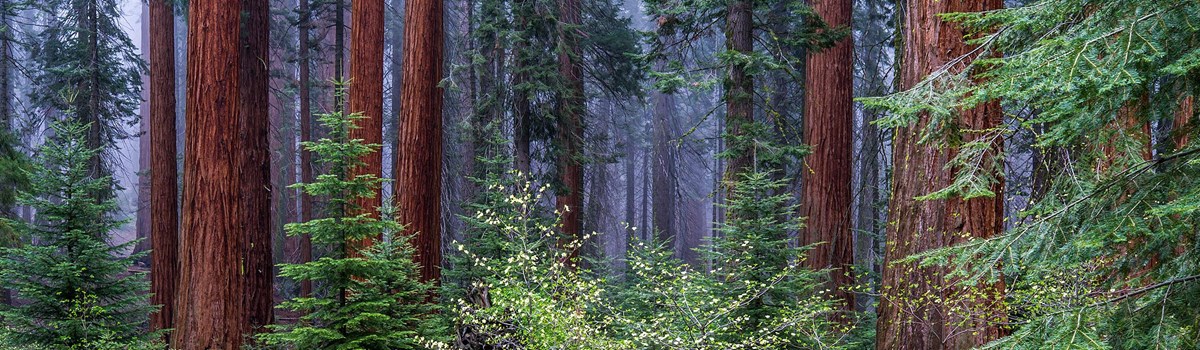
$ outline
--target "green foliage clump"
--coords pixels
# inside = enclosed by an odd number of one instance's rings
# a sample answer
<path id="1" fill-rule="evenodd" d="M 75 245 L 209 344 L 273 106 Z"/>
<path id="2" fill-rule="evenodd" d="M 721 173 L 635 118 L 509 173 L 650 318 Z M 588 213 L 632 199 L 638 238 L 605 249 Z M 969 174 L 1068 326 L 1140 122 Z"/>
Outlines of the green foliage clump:
<path id="1" fill-rule="evenodd" d="M 800 223 L 786 215 L 788 196 L 765 195 L 780 185 L 764 173 L 746 177 L 730 203 L 730 210 L 742 218 L 730 221 L 717 243 L 704 249 L 719 268 L 697 269 L 672 258 L 669 251 L 653 244 L 637 243 L 629 258 L 630 272 L 612 281 L 578 265 L 569 252 L 589 237 L 567 241 L 557 233 L 557 222 L 538 212 L 545 190 L 517 180 L 520 175 L 493 176 L 481 182 L 486 194 L 467 219 L 477 234 L 465 243 L 456 243 L 460 254 L 455 268 L 476 271 L 465 280 L 453 314 L 458 327 L 458 345 L 465 348 L 544 349 L 825 349 L 847 346 L 833 320 L 833 302 L 820 291 L 819 272 L 802 269 L 803 249 L 788 246 L 787 233 Z"/>
<path id="2" fill-rule="evenodd" d="M 56 349 L 107 349 L 148 348 L 158 334 L 142 332 L 147 316 L 154 308 L 148 304 L 148 285 L 143 274 L 126 271 L 141 254 L 124 255 L 137 241 L 111 245 L 112 232 L 124 223 L 112 217 L 118 207 L 112 199 L 99 199 L 115 185 L 111 177 L 91 178 L 88 169 L 89 159 L 101 150 L 87 148 L 84 139 L 89 126 L 74 123 L 52 125 L 56 136 L 41 148 L 39 158 L 29 175 L 33 180 L 29 190 L 20 193 L 19 202 L 37 210 L 41 219 L 38 223 L 8 222 L 22 235 L 32 238 L 32 244 L 19 248 L 3 248 L 0 260 L 0 279 L 6 287 L 14 289 L 23 302 L 0 310 L 5 325 L 0 330 L 0 345 Z"/>
<path id="3" fill-rule="evenodd" d="M 435 310 L 427 301 L 431 287 L 419 281 L 419 268 L 413 259 L 415 253 L 406 236 L 401 234 L 402 226 L 394 220 L 377 216 L 385 214 L 381 208 L 361 208 L 355 200 L 373 197 L 383 180 L 374 175 L 350 175 L 353 168 L 364 165 L 362 158 L 378 150 L 378 145 L 364 144 L 362 140 L 349 138 L 349 132 L 358 116 L 335 113 L 320 116 L 319 120 L 330 132 L 327 137 L 318 141 L 302 143 L 330 172 L 318 176 L 316 182 L 293 185 L 310 195 L 329 198 L 328 213 L 322 218 L 286 225 L 288 235 L 309 235 L 314 244 L 332 248 L 326 256 L 304 264 L 282 264 L 280 275 L 299 281 L 312 281 L 318 288 L 312 296 L 294 298 L 280 304 L 280 308 L 303 313 L 298 324 L 270 326 L 275 332 L 259 335 L 266 345 L 289 346 L 302 349 L 421 349 L 421 338 L 431 334 L 430 316 Z M 360 242 L 374 241 L 366 248 Z"/>
<path id="4" fill-rule="evenodd" d="M 26 186 L 28 181 L 26 174 L 29 163 L 27 158 L 19 152 L 16 146 L 17 140 L 13 135 L 6 131 L 0 131 L 0 217 L 13 215 L 11 210 L 16 201 L 18 191 Z M 9 222 L 0 221 L 0 246 L 10 246 L 19 242 L 14 228 L 10 227 Z"/>
<path id="5" fill-rule="evenodd" d="M 788 194 L 774 194 L 785 182 L 771 179 L 769 173 L 748 173 L 737 182 L 727 204 L 729 220 L 718 229 L 719 236 L 701 252 L 709 257 L 712 268 L 707 271 L 683 264 L 671 257 L 671 252 L 652 244 L 639 243 L 630 258 L 630 277 L 619 293 L 621 324 L 638 348 L 737 349 L 832 349 L 848 345 L 839 337 L 846 332 L 831 321 L 837 315 L 832 300 L 821 288 L 820 271 L 808 270 L 800 266 L 807 247 L 794 247 L 788 235 L 801 227 L 801 221 L 788 215 L 796 210 Z"/>

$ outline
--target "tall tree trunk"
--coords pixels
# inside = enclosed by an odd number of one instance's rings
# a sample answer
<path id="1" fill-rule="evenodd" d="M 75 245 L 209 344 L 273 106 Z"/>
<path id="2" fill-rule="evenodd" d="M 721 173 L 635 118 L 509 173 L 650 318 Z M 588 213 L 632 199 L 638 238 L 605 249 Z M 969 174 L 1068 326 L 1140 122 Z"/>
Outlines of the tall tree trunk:
<path id="1" fill-rule="evenodd" d="M 4 28 L 0 32 L 0 128 L 3 128 L 0 134 L 13 131 L 13 118 L 11 110 L 12 85 L 11 78 L 11 42 L 12 38 L 9 11 L 9 0 L 0 0 L 0 28 Z M 0 209 L 0 218 L 20 219 L 15 206 L 3 205 Z M 12 305 L 11 292 L 6 288 L 0 288 L 0 305 Z M 11 184 L 0 184 L 0 186 L 6 186 L 2 190 L 13 191 Z M 16 135 L 9 135 L 16 139 Z"/>
<path id="2" fill-rule="evenodd" d="M 627 227 L 627 241 L 632 242 L 639 237 L 635 236 L 637 232 L 636 209 L 637 159 L 635 139 L 632 135 L 632 131 L 628 130 L 625 133 L 625 165 L 624 169 L 625 183 L 625 224 Z"/>
<path id="3" fill-rule="evenodd" d="M 894 180 L 887 235 L 888 248 L 886 253 L 877 336 L 877 349 L 964 349 L 976 347 L 1000 336 L 999 322 L 1003 322 L 1004 312 L 1001 307 L 1003 283 L 967 291 L 954 285 L 955 281 L 945 278 L 946 268 L 891 263 L 910 255 L 955 244 L 967 238 L 987 238 L 1003 230 L 1003 197 L 917 201 L 913 199 L 950 185 L 954 173 L 943 169 L 955 151 L 920 142 L 921 134 L 931 120 L 923 115 L 916 124 L 896 130 L 894 145 Z M 917 85 L 931 73 L 948 62 L 969 53 L 974 48 L 964 43 L 964 32 L 958 25 L 943 21 L 938 15 L 944 13 L 975 12 L 1002 8 L 1001 0 L 965 1 L 911 0 L 905 10 L 905 32 L 901 74 L 901 89 L 908 89 Z M 995 127 L 1001 123 L 1001 109 L 998 103 L 989 103 L 970 110 L 960 111 L 960 122 L 965 130 L 981 130 Z M 948 304 L 950 300 L 963 300 L 971 312 L 952 311 Z M 997 194 L 1003 194 L 1003 184 L 995 184 L 992 189 Z M 988 157 L 1002 150 L 998 141 Z M 968 142 L 981 136 L 965 135 Z"/>
<path id="4" fill-rule="evenodd" d="M 442 77 L 444 40 L 443 13 L 443 2 L 439 0 L 407 0 L 405 6 L 405 32 L 402 92 L 402 104 L 399 111 L 400 127 L 400 142 L 394 191 L 397 204 L 399 222 L 404 223 L 406 233 L 415 236 L 411 241 L 416 250 L 416 260 L 421 267 L 421 281 L 434 282 L 440 280 L 441 248 L 441 196 L 443 91 L 438 85 Z"/>
<path id="5" fill-rule="evenodd" d="M 657 240 L 665 244 L 669 247 L 674 247 L 679 233 L 676 228 L 675 221 L 677 210 L 677 185 L 674 147 L 670 144 L 676 137 L 674 130 L 671 126 L 671 111 L 675 109 L 675 99 L 673 94 L 658 92 L 654 92 L 651 97 L 654 102 L 653 135 L 654 141 L 652 148 L 653 155 L 652 166 L 652 216 L 654 231 Z"/>
<path id="6" fill-rule="evenodd" d="M 13 57 L 12 46 L 14 38 L 12 26 L 12 19 L 10 15 L 10 0 L 0 0 L 0 26 L 3 26 L 3 30 L 0 30 L 0 126 L 5 126 L 7 130 L 11 130 L 13 117 L 12 107 L 13 87 L 12 62 Z"/>
<path id="7" fill-rule="evenodd" d="M 334 11 L 335 15 L 334 26 L 335 31 L 334 64 L 334 81 L 340 83 L 345 83 L 346 48 L 345 41 L 346 36 L 345 29 L 347 25 L 345 16 L 346 12 L 345 3 L 346 0 L 335 0 L 335 7 Z M 345 112 L 345 95 L 336 92 L 334 96 L 335 106 L 335 110 Z"/>
<path id="8" fill-rule="evenodd" d="M 179 242 L 178 185 L 176 151 L 176 113 L 174 35 L 174 10 L 167 0 L 150 0 L 150 58 L 150 90 L 150 116 L 151 190 L 150 208 L 151 228 L 151 304 L 160 305 L 158 312 L 151 314 L 151 330 L 173 329 L 175 299 L 178 283 L 179 260 L 177 253 Z"/>
<path id="9" fill-rule="evenodd" d="M 361 113 L 362 118 L 355 121 L 357 128 L 350 129 L 350 139 L 361 139 L 367 144 L 383 144 L 383 67 L 384 45 L 384 0 L 357 0 L 352 2 L 351 53 L 350 71 L 349 104 L 349 113 Z M 381 178 L 383 157 L 380 149 L 361 158 L 363 165 L 352 170 L 351 178 L 360 175 L 373 175 Z M 382 191 L 377 188 L 372 196 L 358 198 L 354 203 L 361 211 L 348 213 L 352 215 L 367 214 L 373 217 L 378 217 L 378 208 L 382 206 Z M 364 247 L 371 245 L 371 239 L 356 243 Z"/>
<path id="10" fill-rule="evenodd" d="M 514 139 L 513 144 L 515 169 L 523 174 L 529 175 L 531 168 L 531 118 L 532 110 L 529 88 L 521 86 L 529 82 L 529 75 L 526 71 L 530 65 L 527 50 L 530 33 L 529 17 L 532 13 L 531 0 L 515 0 L 513 7 L 515 20 L 516 32 L 521 34 L 522 38 L 515 43 L 514 58 L 515 66 L 512 84 L 513 88 Z"/>
<path id="11" fill-rule="evenodd" d="M 186 145 L 184 165 L 185 180 L 182 212 L 183 216 L 180 255 L 180 279 L 172 347 L 180 349 L 240 349 L 244 335 L 250 333 L 245 266 L 245 204 L 240 195 L 243 181 L 238 169 L 245 165 L 240 140 L 241 104 L 236 100 L 240 95 L 238 65 L 230 63 L 239 62 L 239 27 L 243 0 L 189 1 L 188 71 Z"/>
<path id="12" fill-rule="evenodd" d="M 270 22 L 268 0 L 242 0 L 242 10 L 243 14 L 239 39 L 239 95 L 240 141 L 242 156 L 242 164 L 239 169 L 242 179 L 240 194 L 245 202 L 242 213 L 246 216 L 244 230 L 246 262 L 247 310 L 250 324 L 254 332 L 273 322 L 273 270 L 271 224 L 271 202 L 269 122 L 269 44 Z"/>
<path id="13" fill-rule="evenodd" d="M 581 235 L 581 217 L 583 192 L 581 148 L 583 134 L 582 115 L 585 113 L 583 75 L 581 63 L 582 57 L 578 31 L 582 16 L 582 3 L 578 0 L 558 0 L 559 12 L 558 34 L 559 38 L 558 62 L 564 90 L 560 92 L 557 109 L 558 173 L 562 188 L 558 192 L 555 205 L 561 214 L 561 232 L 569 239 L 578 239 Z M 573 259 L 578 255 L 578 251 L 573 251 L 568 254 L 568 259 Z"/>
<path id="14" fill-rule="evenodd" d="M 403 57 L 403 17 L 402 13 L 398 13 L 394 22 L 391 28 L 391 60 L 390 64 L 391 70 L 391 111 L 388 113 L 397 114 L 403 104 L 401 88 L 403 79 L 403 71 L 402 67 Z M 391 140 L 392 157 L 389 164 L 394 166 L 398 160 L 399 140 L 399 123 L 394 123 L 395 131 L 387 136 Z M 403 1 L 399 0 L 391 0 L 390 6 L 395 9 L 402 9 Z M 389 178 L 394 178 L 395 168 Z"/>
<path id="15" fill-rule="evenodd" d="M 149 96 L 150 84 L 148 72 L 143 71 L 141 75 L 142 87 L 141 96 L 142 100 L 139 106 L 139 167 L 137 189 L 136 237 L 138 241 L 133 250 L 136 255 L 151 250 L 150 227 L 151 168 L 150 116 Z M 149 61 L 150 51 L 150 26 L 149 22 L 150 10 L 148 4 L 143 3 L 141 18 L 141 37 L 140 48 L 143 61 Z M 139 259 L 141 263 L 148 263 L 148 257 Z"/>
<path id="16" fill-rule="evenodd" d="M 649 212 L 651 206 L 650 199 L 652 197 L 650 184 L 652 179 L 651 154 L 648 150 L 643 149 L 641 153 L 642 155 L 642 177 L 641 206 L 640 204 L 641 214 L 641 225 L 638 227 L 641 231 L 639 239 L 643 241 L 648 241 L 653 237 L 652 234 L 654 229 L 652 225 L 651 216 Z"/>
<path id="17" fill-rule="evenodd" d="M 807 255 L 806 265 L 814 270 L 829 269 L 834 294 L 839 300 L 839 307 L 846 311 L 854 308 L 854 296 L 849 289 L 853 284 L 852 268 L 854 261 L 850 214 L 852 205 L 851 184 L 853 149 L 853 124 L 854 114 L 853 95 L 854 71 L 853 38 L 848 36 L 832 47 L 821 51 L 811 51 L 806 62 L 806 82 L 804 110 L 804 137 L 813 150 L 812 154 L 804 158 L 804 180 L 802 184 L 801 209 L 806 221 L 806 227 L 800 236 L 801 245 L 814 245 Z M 850 27 L 852 15 L 852 0 L 814 0 L 811 5 L 830 27 Z"/>
<path id="18" fill-rule="evenodd" d="M 652 147 L 653 157 L 652 175 L 653 179 L 652 193 L 653 197 L 653 224 L 657 240 L 675 250 L 678 233 L 675 227 L 677 183 L 675 161 L 676 155 L 670 142 L 676 138 L 675 129 L 672 125 L 672 111 L 676 110 L 674 94 L 656 90 L 652 92 L 653 110 L 653 143 Z M 667 57 L 663 54 L 655 59 L 655 71 L 663 71 L 667 69 Z M 668 39 L 667 29 L 659 27 L 659 44 L 665 47 Z M 668 21 L 668 19 L 659 19 L 660 26 Z M 681 251 L 676 251 L 676 257 L 682 256 Z"/>
<path id="19" fill-rule="evenodd" d="M 754 122 L 753 108 L 754 78 L 748 74 L 743 64 L 733 64 L 728 67 L 729 73 L 725 88 L 726 111 L 724 131 L 726 151 L 732 154 L 727 161 L 723 177 L 724 192 L 730 192 L 734 183 L 741 180 L 741 175 L 752 170 L 754 166 L 754 145 L 750 142 L 732 142 L 745 134 L 744 129 Z M 753 52 L 753 3 L 748 0 L 729 0 L 727 13 L 726 34 L 726 45 L 729 50 L 748 55 Z"/>
<path id="20" fill-rule="evenodd" d="M 76 110 L 82 114 L 84 123 L 91 123 L 86 140 L 87 148 L 92 149 L 100 149 L 104 144 L 104 124 L 99 115 L 100 94 L 105 93 L 99 89 L 101 78 L 99 32 L 99 7 L 96 0 L 86 2 L 83 7 L 85 13 L 80 17 L 84 22 L 80 27 L 87 27 L 83 34 L 88 43 L 88 54 L 85 65 L 89 73 L 88 82 L 83 90 L 87 92 L 87 98 L 79 98 L 78 100 L 86 105 Z M 107 175 L 108 171 L 105 166 L 102 154 L 98 153 L 91 157 L 89 169 L 91 177 L 97 179 Z M 97 197 L 97 201 L 111 198 L 113 189 L 107 189 Z"/>
<path id="21" fill-rule="evenodd" d="M 299 0 L 298 9 L 300 20 L 298 25 L 299 49 L 299 70 L 298 75 L 300 120 L 299 125 L 301 142 L 313 141 L 312 103 L 311 58 L 312 51 L 310 30 L 313 22 L 312 14 L 309 3 L 312 0 Z M 300 153 L 301 182 L 307 184 L 314 183 L 314 166 L 311 152 L 301 146 Z M 314 212 L 315 198 L 303 191 L 298 191 L 301 198 L 301 214 L 299 220 L 303 222 L 315 219 Z M 312 252 L 311 237 L 306 234 L 300 237 L 299 258 L 298 264 L 312 261 Z M 312 291 L 312 282 L 304 279 L 301 283 L 300 296 L 310 296 Z"/>

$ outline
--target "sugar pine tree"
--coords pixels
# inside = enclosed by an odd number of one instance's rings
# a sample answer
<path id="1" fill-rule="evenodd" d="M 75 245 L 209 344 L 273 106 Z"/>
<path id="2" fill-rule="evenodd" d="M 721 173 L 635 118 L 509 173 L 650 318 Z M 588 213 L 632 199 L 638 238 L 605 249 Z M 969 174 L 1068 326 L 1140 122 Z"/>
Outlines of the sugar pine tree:
<path id="1" fill-rule="evenodd" d="M 112 245 L 112 232 L 125 223 L 112 217 L 118 207 L 114 200 L 97 198 L 116 185 L 111 177 L 91 178 L 89 172 L 90 160 L 101 150 L 87 147 L 85 139 L 90 126 L 76 123 L 52 124 L 56 136 L 40 149 L 40 157 L 31 171 L 32 183 L 29 190 L 20 194 L 20 202 L 36 209 L 43 220 L 33 224 L 11 222 L 21 234 L 32 238 L 33 244 L 18 248 L 5 248 L 0 263 L 0 278 L 5 286 L 15 289 L 22 302 L 19 306 L 0 309 L 5 325 L 0 334 L 6 344 L 60 349 L 146 349 L 157 336 L 142 332 L 148 313 L 154 309 L 148 303 L 148 285 L 141 273 L 128 274 L 127 270 L 140 255 L 124 256 L 137 241 Z"/>
<path id="2" fill-rule="evenodd" d="M 414 251 L 407 236 L 400 234 L 402 226 L 392 219 L 376 219 L 354 204 L 356 199 L 373 196 L 383 180 L 372 174 L 349 175 L 351 169 L 362 165 L 363 156 L 378 150 L 379 145 L 366 144 L 361 140 L 348 138 L 357 116 L 334 112 L 317 118 L 330 133 L 319 141 L 301 143 L 328 169 L 328 173 L 317 176 L 316 183 L 301 183 L 293 186 L 312 196 L 329 198 L 326 215 L 321 218 L 286 225 L 286 232 L 293 236 L 308 235 L 315 245 L 331 247 L 327 255 L 310 262 L 299 264 L 282 264 L 280 275 L 294 280 L 312 282 L 316 288 L 312 296 L 298 297 L 284 302 L 278 307 L 304 314 L 297 325 L 271 325 L 275 332 L 259 336 L 268 345 L 290 346 L 301 349 L 417 349 L 419 336 L 428 335 L 428 316 L 435 310 L 425 301 L 431 286 L 419 281 L 419 267 L 413 260 Z M 375 243 L 367 248 L 347 242 L 360 242 L 371 238 Z"/>

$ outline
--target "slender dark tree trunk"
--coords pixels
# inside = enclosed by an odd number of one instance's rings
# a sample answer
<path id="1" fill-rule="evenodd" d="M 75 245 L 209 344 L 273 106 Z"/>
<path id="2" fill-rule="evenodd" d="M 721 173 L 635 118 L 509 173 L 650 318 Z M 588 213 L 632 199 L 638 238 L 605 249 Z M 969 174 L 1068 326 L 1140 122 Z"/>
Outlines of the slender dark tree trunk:
<path id="1" fill-rule="evenodd" d="M 139 108 L 139 161 L 136 226 L 136 237 L 139 241 L 135 246 L 133 252 L 139 254 L 151 250 L 150 229 L 151 166 L 150 115 L 149 96 L 150 84 L 148 72 L 142 72 L 141 78 L 142 84 L 141 102 Z M 148 4 L 143 3 L 141 18 L 141 54 L 143 60 L 149 61 L 150 51 L 150 25 L 149 21 L 150 11 Z M 148 257 L 143 257 L 140 262 L 148 263 Z"/>
<path id="2" fill-rule="evenodd" d="M 238 169 L 245 165 L 239 135 L 241 127 L 239 67 L 239 38 L 242 0 L 189 1 L 188 72 L 186 150 L 184 164 L 183 216 L 180 255 L 180 277 L 172 347 L 179 349 L 240 349 L 245 335 L 251 333 L 245 270 L 245 201 L 241 199 L 242 177 Z"/>
<path id="3" fill-rule="evenodd" d="M 176 98 L 175 94 L 174 11 L 168 0 L 150 0 L 150 65 L 150 116 L 151 190 L 150 208 L 151 228 L 151 304 L 160 305 L 159 311 L 151 315 L 151 330 L 157 330 L 173 328 L 175 299 L 178 283 L 179 258 L 177 254 L 179 243 L 178 185 L 176 151 Z"/>
<path id="4" fill-rule="evenodd" d="M 877 335 L 877 349 L 969 349 L 1000 337 L 999 323 L 1003 321 L 1005 313 L 1001 307 L 1003 283 L 964 290 L 945 277 L 945 268 L 891 263 L 914 254 L 959 243 L 968 238 L 987 238 L 1003 230 L 1003 202 L 1001 197 L 918 201 L 912 198 L 933 192 L 950 184 L 954 175 L 944 167 L 954 155 L 954 150 L 920 142 L 922 132 L 930 121 L 928 116 L 922 116 L 916 125 L 896 129 L 894 144 L 894 179 L 887 234 L 888 249 L 885 256 Z M 964 1 L 912 0 L 906 3 L 904 45 L 901 73 L 901 89 L 913 88 L 939 67 L 970 52 L 974 48 L 964 43 L 964 31 L 957 25 L 944 21 L 938 14 L 992 10 L 1004 6 L 1001 0 Z M 964 130 L 986 130 L 1000 125 L 1002 112 L 998 103 L 989 103 L 973 109 L 961 111 L 959 118 Z M 962 309 L 953 314 L 948 311 L 952 300 L 962 300 L 973 319 L 961 320 Z M 1002 182 L 991 189 L 996 193 L 1003 193 Z M 993 147 L 992 155 L 1002 149 L 998 141 Z M 981 136 L 969 134 L 964 136 L 968 141 Z"/>
<path id="5" fill-rule="evenodd" d="M 657 240 L 670 247 L 675 248 L 679 233 L 675 226 L 675 219 L 677 211 L 677 204 L 676 200 L 677 186 L 675 159 L 676 155 L 671 142 L 677 138 L 672 121 L 672 111 L 676 110 L 674 94 L 657 91 L 652 92 L 653 112 L 652 130 L 653 134 L 653 143 L 652 147 L 653 157 L 652 173 L 653 181 L 652 191 L 653 199 L 653 224 Z M 655 70 L 660 71 L 666 70 L 667 58 L 664 54 L 655 60 Z M 669 35 L 664 28 L 659 28 L 659 44 L 665 46 Z M 676 257 L 680 257 L 682 252 L 677 251 Z M 658 21 L 665 24 L 666 19 Z"/>
<path id="6" fill-rule="evenodd" d="M 384 42 L 384 0 L 357 0 L 352 2 L 351 50 L 349 100 L 349 113 L 361 113 L 362 118 L 355 121 L 357 127 L 350 131 L 350 139 L 361 139 L 367 144 L 383 144 L 383 70 Z M 378 150 L 367 155 L 361 160 L 365 165 L 353 169 L 350 176 L 367 175 L 382 177 L 382 152 Z M 382 206 L 382 192 L 376 188 L 373 196 L 358 198 L 354 204 L 361 210 L 350 215 L 367 214 L 378 218 L 378 208 Z M 369 247 L 371 239 L 356 243 Z"/>
<path id="7" fill-rule="evenodd" d="M 299 125 L 301 142 L 313 141 L 312 103 L 311 58 L 312 51 L 310 30 L 312 26 L 312 14 L 309 3 L 312 0 L 299 0 L 298 11 L 300 18 L 298 26 L 299 48 L 299 70 L 298 75 L 300 120 Z M 314 166 L 311 152 L 301 146 L 300 153 L 301 183 L 310 184 L 314 182 Z M 301 210 L 300 221 L 303 222 L 315 219 L 314 212 L 315 198 L 302 191 L 298 191 L 301 198 Z M 300 238 L 299 264 L 312 261 L 312 252 L 311 237 L 303 234 Z M 312 282 L 304 279 L 301 283 L 300 296 L 310 296 L 312 291 Z"/>
<path id="8" fill-rule="evenodd" d="M 0 29 L 0 50 L 0 128 L 3 128 L 0 134 L 13 130 L 13 118 L 11 110 L 12 87 L 11 76 L 11 42 L 12 38 L 9 11 L 9 0 L 0 0 Z M 0 217 L 18 219 L 16 207 L 5 205 L 0 207 Z M 10 291 L 6 288 L 0 288 L 0 305 L 11 305 L 12 303 Z M 0 186 L 10 186 L 4 190 L 12 190 L 11 184 L 0 184 Z M 17 135 L 9 135 L 15 138 Z"/>
<path id="9" fill-rule="evenodd" d="M 392 59 L 390 63 L 391 71 L 391 102 L 392 108 L 390 113 L 397 114 L 403 104 L 402 93 L 403 70 L 402 65 L 403 59 L 403 14 L 396 14 L 396 19 L 392 25 L 391 32 L 391 53 Z M 399 149 L 399 124 L 398 121 L 395 125 L 394 135 L 388 135 L 391 143 L 392 159 L 389 160 L 393 166 L 398 161 Z M 391 0 L 391 6 L 395 9 L 402 9 L 403 1 L 399 0 Z M 397 172 L 393 168 L 392 173 Z M 389 178 L 395 178 L 392 174 Z"/>
<path id="10" fill-rule="evenodd" d="M 242 0 L 242 20 L 239 38 L 239 104 L 239 120 L 242 163 L 239 169 L 242 179 L 241 194 L 244 205 L 244 234 L 246 254 L 246 307 L 252 332 L 273 322 L 273 270 L 271 224 L 271 200 L 269 122 L 269 44 L 270 22 L 268 0 Z"/>
<path id="11" fill-rule="evenodd" d="M 515 66 L 512 85 L 513 89 L 514 138 L 513 142 L 514 152 L 514 161 L 516 170 L 527 175 L 531 172 L 531 105 L 530 94 L 527 88 L 519 87 L 529 81 L 529 75 L 526 71 L 529 65 L 527 49 L 529 36 L 529 20 L 531 0 L 514 0 L 514 11 L 516 31 L 523 34 L 526 39 L 517 41 L 514 51 L 514 58 Z"/>
<path id="12" fill-rule="evenodd" d="M 674 246 L 679 233 L 675 226 L 675 219 L 677 212 L 677 184 L 674 146 L 670 143 L 677 138 L 671 125 L 671 111 L 675 109 L 675 99 L 673 94 L 654 92 L 652 98 L 654 102 L 653 134 L 654 142 L 652 149 L 653 154 L 652 163 L 652 181 L 653 225 L 657 239 L 670 247 Z"/>
<path id="13" fill-rule="evenodd" d="M 12 19 L 10 15 L 10 0 L 0 0 L 0 25 L 3 29 L 0 33 L 0 126 L 6 126 L 7 130 L 11 130 L 13 117 L 12 108 L 13 87 L 12 74 L 12 43 L 15 38 L 13 34 L 12 25 Z"/>
<path id="14" fill-rule="evenodd" d="M 726 105 L 725 128 L 725 146 L 732 155 L 726 162 L 723 178 L 725 192 L 729 192 L 734 182 L 739 181 L 741 175 L 753 169 L 754 147 L 750 142 L 731 142 L 736 138 L 744 136 L 744 129 L 754 122 L 753 107 L 754 79 L 747 72 L 743 65 L 733 64 L 728 68 L 729 72 L 725 94 Z M 729 50 L 748 55 L 753 51 L 753 3 L 748 0 L 729 0 L 726 23 L 726 44 Z"/>
<path id="15" fill-rule="evenodd" d="M 626 132 L 625 149 L 625 207 L 625 223 L 628 227 L 627 231 L 628 241 L 631 242 L 638 237 L 635 235 L 637 232 L 636 210 L 637 158 L 635 140 L 631 132 Z"/>
<path id="16" fill-rule="evenodd" d="M 651 154 L 648 150 L 642 150 L 642 169 L 640 169 L 642 176 L 642 181 L 641 202 L 640 206 L 641 212 L 641 224 L 638 228 L 641 232 L 639 238 L 644 241 L 651 239 L 654 228 L 649 211 L 651 208 L 650 200 L 652 196 L 650 187 L 652 179 Z"/>
<path id="17" fill-rule="evenodd" d="M 415 236 L 411 241 L 416 251 L 416 260 L 421 267 L 421 281 L 434 282 L 440 280 L 441 248 L 441 196 L 443 91 L 438 85 L 442 77 L 444 41 L 443 2 L 439 0 L 407 0 L 405 6 L 405 32 L 402 92 L 402 104 L 399 110 L 400 135 L 394 192 L 396 196 L 398 219 L 404 224 L 406 233 Z"/>
<path id="18" fill-rule="evenodd" d="M 801 245 L 814 245 L 807 255 L 806 265 L 814 270 L 830 269 L 831 287 L 842 309 L 851 311 L 854 306 L 854 296 L 850 289 L 854 282 L 852 274 L 853 258 L 853 233 L 851 229 L 851 178 L 853 151 L 853 125 L 854 113 L 853 96 L 854 70 L 853 39 L 848 36 L 829 49 L 809 53 L 806 63 L 806 99 L 804 105 L 804 137 L 813 150 L 812 154 L 804 158 L 804 180 L 802 184 L 801 209 L 806 221 L 806 228 L 800 236 Z M 830 27 L 847 27 L 851 24 L 852 0 L 814 0 L 811 5 Z"/>
<path id="19" fill-rule="evenodd" d="M 334 82 L 344 82 L 346 65 L 346 52 L 347 48 L 345 42 L 346 35 L 345 30 L 346 26 L 346 20 L 345 16 L 346 12 L 345 3 L 346 0 L 335 0 L 335 7 L 334 11 L 335 15 L 334 26 L 335 31 L 334 64 Z M 335 111 L 345 111 L 345 97 L 341 94 L 334 94 Z"/>
<path id="20" fill-rule="evenodd" d="M 579 44 L 578 27 L 581 23 L 582 7 L 580 0 L 558 0 L 559 12 L 559 45 L 558 56 L 559 72 L 564 84 L 560 94 L 557 109 L 558 174 L 561 187 L 556 198 L 556 205 L 561 214 L 561 229 L 564 236 L 574 239 L 581 237 L 581 217 L 583 193 L 581 148 L 583 133 L 582 115 L 585 114 L 583 76 L 581 63 L 582 53 Z M 569 260 L 578 255 L 577 250 L 569 253 Z"/>

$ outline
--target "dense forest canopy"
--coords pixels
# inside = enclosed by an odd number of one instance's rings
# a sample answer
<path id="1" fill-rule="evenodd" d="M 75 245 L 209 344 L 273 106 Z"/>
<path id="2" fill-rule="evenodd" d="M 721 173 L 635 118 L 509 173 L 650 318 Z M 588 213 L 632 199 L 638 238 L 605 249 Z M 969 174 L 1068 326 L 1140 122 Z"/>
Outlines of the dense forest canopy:
<path id="1" fill-rule="evenodd" d="M 250 0 L 0 0 L 0 349 L 1195 349 L 1200 347 L 1200 151 L 1194 144 L 1200 76 L 1200 2 L 1170 0 Z"/>

